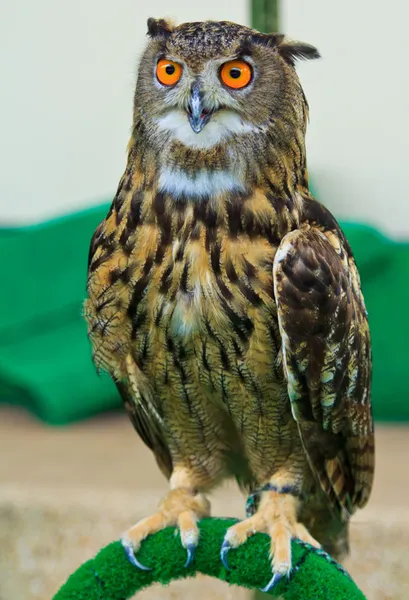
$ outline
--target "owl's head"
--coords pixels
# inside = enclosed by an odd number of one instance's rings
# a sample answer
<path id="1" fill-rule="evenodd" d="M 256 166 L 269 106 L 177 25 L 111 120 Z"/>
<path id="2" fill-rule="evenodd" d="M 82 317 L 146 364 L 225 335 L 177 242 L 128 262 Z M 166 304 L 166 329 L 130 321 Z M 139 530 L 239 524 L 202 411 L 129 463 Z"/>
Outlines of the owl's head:
<path id="1" fill-rule="evenodd" d="M 135 95 L 135 114 L 143 115 L 148 130 L 154 135 L 165 131 L 171 138 L 193 148 L 210 148 L 221 143 L 238 134 L 244 135 L 267 129 L 272 120 L 285 118 L 289 113 L 299 119 L 301 128 L 305 126 L 306 102 L 294 66 L 296 59 L 310 59 L 319 57 L 318 51 L 312 46 L 303 43 L 287 41 L 282 34 L 263 34 L 249 28 L 230 22 L 203 22 L 187 23 L 177 26 L 165 20 L 148 19 L 149 41 L 141 61 Z"/>

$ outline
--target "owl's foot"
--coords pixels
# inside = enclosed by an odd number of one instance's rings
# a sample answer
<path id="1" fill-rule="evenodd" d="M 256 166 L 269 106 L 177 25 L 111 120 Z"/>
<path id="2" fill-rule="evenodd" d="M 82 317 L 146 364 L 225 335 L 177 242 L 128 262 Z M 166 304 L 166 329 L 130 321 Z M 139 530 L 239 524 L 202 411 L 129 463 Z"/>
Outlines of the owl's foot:
<path id="1" fill-rule="evenodd" d="M 157 513 L 138 522 L 122 536 L 121 541 L 129 561 L 136 567 L 143 570 L 151 570 L 136 559 L 135 554 L 139 549 L 142 541 L 148 536 L 170 526 L 174 526 L 179 528 L 182 544 L 188 553 L 185 568 L 189 566 L 194 558 L 194 554 L 199 538 L 199 531 L 197 525 L 197 520 L 210 514 L 210 504 L 204 496 L 186 488 L 179 488 L 170 491 L 160 505 Z"/>
<path id="2" fill-rule="evenodd" d="M 239 547 L 253 534 L 260 532 L 269 534 L 271 539 L 270 555 L 272 559 L 272 566 L 273 576 L 267 585 L 260 591 L 269 592 L 284 576 L 289 577 L 292 569 L 291 552 L 291 538 L 297 538 L 319 549 L 320 544 L 311 536 L 305 526 L 297 521 L 298 499 L 290 494 L 277 491 L 265 491 L 261 500 L 259 509 L 253 516 L 238 523 L 227 530 L 221 549 L 221 559 L 224 566 L 228 569 L 227 556 L 230 549 Z"/>

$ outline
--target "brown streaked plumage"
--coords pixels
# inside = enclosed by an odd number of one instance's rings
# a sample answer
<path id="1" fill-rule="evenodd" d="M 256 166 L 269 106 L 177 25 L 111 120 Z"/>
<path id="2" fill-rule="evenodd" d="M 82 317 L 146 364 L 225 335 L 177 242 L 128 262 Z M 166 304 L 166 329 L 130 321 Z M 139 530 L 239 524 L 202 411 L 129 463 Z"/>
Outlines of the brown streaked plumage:
<path id="1" fill-rule="evenodd" d="M 309 194 L 304 142 L 308 107 L 293 64 L 297 58 L 317 58 L 314 47 L 288 41 L 279 34 L 266 35 L 229 22 L 190 23 L 176 27 L 165 21 L 148 21 L 150 39 L 142 58 L 134 101 L 134 121 L 127 166 L 110 211 L 93 236 L 89 256 L 88 296 L 85 311 L 96 366 L 109 372 L 115 380 L 135 428 L 153 452 L 172 489 L 156 514 L 135 525 L 124 537 L 125 547 L 136 551 L 143 537 L 167 525 L 179 525 L 183 544 L 191 554 L 198 538 L 196 520 L 210 512 L 204 494 L 226 477 L 235 476 L 243 488 L 256 495 L 256 513 L 228 531 L 223 553 L 241 543 L 256 530 L 271 534 L 274 575 L 270 587 L 292 569 L 288 539 L 293 535 L 317 546 L 315 539 L 338 558 L 347 550 L 348 516 L 366 503 L 372 487 L 374 446 L 370 398 L 371 362 L 369 331 L 357 269 L 348 243 L 333 216 Z M 220 79 L 220 67 L 229 60 L 245 60 L 252 70 L 252 82 L 241 90 L 227 89 Z M 163 86 L 155 77 L 156 63 L 164 58 L 182 65 L 182 79 L 174 86 Z"/>

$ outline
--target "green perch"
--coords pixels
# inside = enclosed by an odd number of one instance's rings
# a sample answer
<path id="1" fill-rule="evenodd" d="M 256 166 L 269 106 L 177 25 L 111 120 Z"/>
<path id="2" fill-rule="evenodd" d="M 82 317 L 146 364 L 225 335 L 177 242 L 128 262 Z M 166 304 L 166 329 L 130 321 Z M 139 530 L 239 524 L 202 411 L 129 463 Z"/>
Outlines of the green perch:
<path id="1" fill-rule="evenodd" d="M 264 534 L 255 534 L 242 546 L 230 552 L 229 557 L 230 570 L 225 569 L 220 560 L 220 548 L 227 528 L 235 523 L 236 519 L 207 518 L 199 522 L 200 542 L 191 565 L 185 569 L 186 550 L 181 546 L 179 536 L 175 535 L 175 528 L 167 528 L 146 539 L 138 553 L 138 559 L 151 568 L 148 572 L 137 569 L 130 564 L 119 541 L 109 544 L 72 574 L 56 594 L 52 600 L 127 600 L 137 592 L 156 582 L 166 585 L 174 580 L 195 576 L 198 572 L 235 585 L 256 589 L 264 587 L 271 578 L 271 566 L 269 558 L 269 537 Z M 269 594 L 291 600 L 365 600 L 365 597 L 343 568 L 325 553 L 306 546 L 294 540 L 292 544 L 293 571 L 289 580 L 283 579 Z"/>

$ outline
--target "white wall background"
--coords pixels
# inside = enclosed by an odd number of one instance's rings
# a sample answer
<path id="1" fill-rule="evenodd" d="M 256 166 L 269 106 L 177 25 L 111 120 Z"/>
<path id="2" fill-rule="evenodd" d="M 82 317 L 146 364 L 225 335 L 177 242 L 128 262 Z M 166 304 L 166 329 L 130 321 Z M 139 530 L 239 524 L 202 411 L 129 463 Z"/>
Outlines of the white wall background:
<path id="1" fill-rule="evenodd" d="M 316 45 L 322 54 L 322 60 L 300 65 L 299 71 L 310 105 L 311 120 L 308 137 L 309 170 L 319 198 L 340 216 L 371 222 L 383 230 L 396 236 L 409 236 L 409 36 L 408 32 L 409 4 L 406 0 L 345 0 L 338 2 L 327 0 L 281 0 L 281 29 L 293 37 Z"/>
<path id="2" fill-rule="evenodd" d="M 144 43 L 148 16 L 172 16 L 179 22 L 212 18 L 248 23 L 250 0 L 208 0 L 204 3 L 187 0 L 116 0 L 0 0 L 0 224 L 33 222 L 78 209 L 112 198 L 125 164 L 125 154 L 131 122 L 131 111 L 137 59 Z M 281 0 L 281 30 L 293 37 L 315 44 L 323 55 L 322 60 L 299 65 L 299 71 L 311 106 L 311 122 L 308 135 L 309 169 L 319 197 L 339 216 L 371 222 L 387 232 L 399 236 L 409 236 L 409 36 L 407 32 L 409 5 L 405 0 L 345 0 L 341 3 L 327 0 Z"/>
<path id="3" fill-rule="evenodd" d="M 133 90 L 136 79 L 136 63 L 145 40 L 147 18 L 169 16 L 180 22 L 192 20 L 226 19 L 248 24 L 249 14 L 249 0 L 207 0 L 203 2 L 188 0 L 68 0 L 0 0 L 0 225 L 37 221 L 111 199 L 125 165 L 126 149 L 131 123 Z"/>

